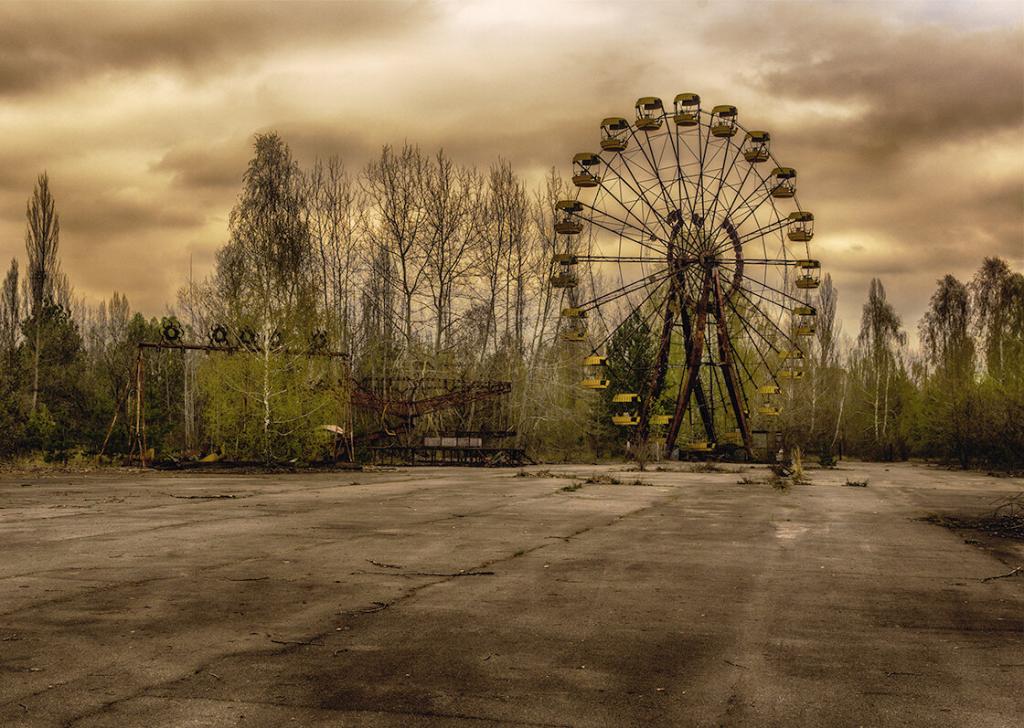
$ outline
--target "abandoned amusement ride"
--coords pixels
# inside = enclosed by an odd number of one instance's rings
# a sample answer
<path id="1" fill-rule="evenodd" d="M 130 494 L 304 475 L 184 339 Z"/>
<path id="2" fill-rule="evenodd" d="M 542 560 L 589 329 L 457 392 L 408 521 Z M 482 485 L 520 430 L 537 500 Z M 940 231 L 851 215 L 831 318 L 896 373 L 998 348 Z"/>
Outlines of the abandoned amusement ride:
<path id="1" fill-rule="evenodd" d="M 812 295 L 820 281 L 820 262 L 809 255 L 815 216 L 800 206 L 796 192 L 797 171 L 775 160 L 769 132 L 741 127 L 736 106 L 718 104 L 707 111 L 696 93 L 679 93 L 669 108 L 656 96 L 637 99 L 634 118 L 609 117 L 600 122 L 600 152 L 578 152 L 572 159 L 576 198 L 558 201 L 555 226 L 561 248 L 552 261 L 552 285 L 564 290 L 562 339 L 588 347 L 582 388 L 613 391 L 614 425 L 635 430 L 634 442 L 644 443 L 657 434 L 669 456 L 710 454 L 745 459 L 770 459 L 775 445 L 772 423 L 780 414 L 783 386 L 802 378 L 807 338 L 816 334 L 816 312 Z M 626 322 L 640 320 L 658 337 L 652 373 L 640 387 L 626 388 L 606 375 L 606 347 Z"/>

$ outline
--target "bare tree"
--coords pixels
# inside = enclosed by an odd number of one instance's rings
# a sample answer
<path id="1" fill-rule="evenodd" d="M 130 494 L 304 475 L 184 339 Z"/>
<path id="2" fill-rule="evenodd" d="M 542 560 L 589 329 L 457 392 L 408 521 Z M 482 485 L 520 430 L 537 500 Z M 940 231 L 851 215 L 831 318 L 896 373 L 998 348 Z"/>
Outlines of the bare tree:
<path id="1" fill-rule="evenodd" d="M 351 345 L 355 312 L 354 295 L 354 284 L 357 268 L 362 201 L 360 192 L 340 158 L 333 156 L 323 160 L 317 160 L 307 176 L 307 193 L 309 204 L 309 228 L 319 265 L 317 279 L 323 311 L 322 315 L 327 331 L 347 346 Z"/>
<path id="2" fill-rule="evenodd" d="M 481 357 L 485 356 L 491 341 L 498 342 L 499 328 L 503 328 L 504 341 L 522 352 L 525 316 L 525 295 L 526 236 L 530 217 L 527 196 L 521 180 L 516 176 L 507 160 L 501 159 L 491 167 L 487 182 L 487 204 L 488 234 L 478 249 L 478 270 L 484 284 L 483 299 L 487 317 L 481 349 Z"/>
<path id="3" fill-rule="evenodd" d="M 67 291 L 66 279 L 62 279 L 58 255 L 60 226 L 54 200 L 50 192 L 48 176 L 45 172 L 40 174 L 26 209 L 27 222 L 25 240 L 28 263 L 27 278 L 29 311 L 33 324 L 32 340 L 33 346 L 33 377 L 31 407 L 33 413 L 37 407 L 39 388 L 39 369 L 42 346 L 42 318 L 46 303 L 53 302 L 55 290 L 63 289 L 66 297 Z"/>
<path id="4" fill-rule="evenodd" d="M 402 298 L 402 313 L 404 336 L 407 345 L 412 343 L 414 332 L 413 307 L 425 272 L 423 239 L 426 216 L 423 207 L 423 190 L 428 162 L 417 147 L 406 144 L 398 154 L 389 146 L 384 146 L 380 157 L 366 167 L 363 178 L 371 209 L 366 231 L 377 252 L 387 254 Z"/>
<path id="5" fill-rule="evenodd" d="M 482 196 L 482 180 L 475 170 L 456 166 L 441 149 L 430 165 L 424 189 L 424 209 L 426 214 L 425 237 L 425 262 L 434 316 L 434 349 L 437 353 L 447 346 L 453 322 L 455 288 L 467 272 L 471 263 L 467 252 L 479 243 L 484 228 L 479 210 Z"/>

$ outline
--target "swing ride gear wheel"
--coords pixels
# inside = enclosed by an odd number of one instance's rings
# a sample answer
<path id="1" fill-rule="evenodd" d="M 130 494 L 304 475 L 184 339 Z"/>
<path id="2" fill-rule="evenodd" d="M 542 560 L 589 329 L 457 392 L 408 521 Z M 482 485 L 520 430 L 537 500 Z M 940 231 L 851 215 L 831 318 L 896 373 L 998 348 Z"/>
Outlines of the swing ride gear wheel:
<path id="1" fill-rule="evenodd" d="M 229 335 L 228 329 L 223 324 L 216 324 L 210 329 L 209 337 L 211 345 L 220 347 L 228 345 Z"/>
<path id="2" fill-rule="evenodd" d="M 175 343 L 180 340 L 183 332 L 179 323 L 174 318 L 164 318 L 162 322 L 162 327 L 161 332 L 163 339 L 169 343 Z"/>

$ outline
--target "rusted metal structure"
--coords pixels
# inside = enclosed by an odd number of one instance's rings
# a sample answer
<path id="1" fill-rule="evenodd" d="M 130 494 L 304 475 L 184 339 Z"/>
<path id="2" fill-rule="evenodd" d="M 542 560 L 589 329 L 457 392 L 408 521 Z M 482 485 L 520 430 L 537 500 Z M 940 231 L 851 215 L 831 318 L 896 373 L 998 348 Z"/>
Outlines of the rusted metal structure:
<path id="1" fill-rule="evenodd" d="M 781 386 L 802 378 L 806 337 L 815 335 L 815 290 L 819 285 L 820 263 L 809 255 L 815 216 L 800 207 L 796 194 L 797 171 L 775 161 L 770 132 L 742 128 L 735 105 L 717 105 L 706 111 L 698 93 L 680 93 L 670 106 L 653 96 L 637 99 L 634 118 L 606 117 L 600 124 L 600 152 L 579 152 L 572 157 L 576 198 L 556 202 L 554 230 L 561 243 L 552 261 L 551 284 L 564 292 L 561 335 L 565 341 L 590 344 L 582 388 L 615 391 L 613 424 L 634 429 L 638 440 L 646 443 L 653 429 L 662 433 L 667 452 L 754 454 L 753 432 L 769 430 L 780 411 Z M 605 348 L 628 317 L 640 317 L 657 342 L 652 374 L 639 391 L 624 391 L 604 373 Z"/>
<path id="2" fill-rule="evenodd" d="M 356 439 L 376 462 L 392 464 L 479 465 L 516 465 L 528 460 L 523 448 L 501 444 L 516 434 L 507 424 L 507 396 L 513 391 L 509 381 L 430 377 L 369 377 L 353 381 L 351 399 L 354 408 L 362 411 L 369 427 Z M 434 427 L 418 427 L 420 420 L 428 415 L 440 420 Z M 475 430 L 459 429 L 468 421 L 482 423 Z"/>

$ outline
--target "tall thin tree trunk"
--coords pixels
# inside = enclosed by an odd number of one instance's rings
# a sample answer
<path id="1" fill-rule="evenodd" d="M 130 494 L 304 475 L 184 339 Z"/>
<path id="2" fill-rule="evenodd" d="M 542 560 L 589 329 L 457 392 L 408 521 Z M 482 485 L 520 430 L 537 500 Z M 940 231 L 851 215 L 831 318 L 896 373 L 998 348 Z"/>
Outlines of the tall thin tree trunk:
<path id="1" fill-rule="evenodd" d="M 39 373 L 41 344 L 40 325 L 41 306 L 38 305 L 35 320 L 35 340 L 33 370 L 33 384 L 31 408 L 31 413 L 34 414 L 36 410 L 38 397 L 39 385 Z"/>

